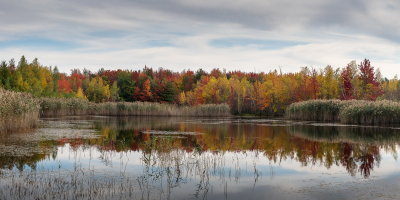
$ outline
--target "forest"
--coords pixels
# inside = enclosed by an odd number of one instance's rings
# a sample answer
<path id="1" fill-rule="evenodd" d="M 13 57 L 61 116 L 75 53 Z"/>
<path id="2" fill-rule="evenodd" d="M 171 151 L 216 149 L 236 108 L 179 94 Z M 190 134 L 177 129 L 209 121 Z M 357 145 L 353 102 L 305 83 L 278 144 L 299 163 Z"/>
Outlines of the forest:
<path id="1" fill-rule="evenodd" d="M 317 69 L 310 67 L 301 67 L 298 72 L 286 73 L 276 70 L 256 73 L 252 72 L 230 71 L 215 68 L 209 72 L 199 69 L 197 71 L 187 70 L 176 72 L 166 69 L 160 68 L 156 70 L 146 66 L 141 70 L 107 70 L 101 69 L 95 72 L 84 69 L 75 69 L 68 73 L 59 72 L 58 67 L 42 66 L 36 58 L 30 62 L 23 56 L 16 62 L 13 58 L 9 61 L 2 61 L 0 65 L 0 87 L 10 91 L 31 93 L 34 97 L 55 97 L 78 98 L 94 102 L 152 102 L 191 106 L 206 104 L 228 104 L 233 114 L 282 115 L 287 107 L 294 102 L 316 99 L 367 100 L 379 100 L 383 99 L 394 100 L 400 100 L 400 83 L 397 77 L 391 79 L 383 78 L 378 68 L 373 67 L 370 61 L 366 59 L 359 63 L 352 61 L 343 67 L 335 68 L 329 65 L 322 69 Z"/>

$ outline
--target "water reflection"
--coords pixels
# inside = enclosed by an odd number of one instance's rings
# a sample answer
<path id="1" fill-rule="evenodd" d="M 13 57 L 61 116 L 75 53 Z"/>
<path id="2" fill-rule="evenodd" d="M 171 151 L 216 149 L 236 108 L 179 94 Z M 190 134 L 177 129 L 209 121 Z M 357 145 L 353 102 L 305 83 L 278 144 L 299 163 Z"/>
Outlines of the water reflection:
<path id="1" fill-rule="evenodd" d="M 3 179 L 0 183 L 0 197 L 8 198 L 23 188 L 26 194 L 40 196 L 40 192 L 47 191 L 58 197 L 76 198 L 76 193 L 55 187 L 50 183 L 55 181 L 54 174 L 58 174 L 61 183 L 74 189 L 81 187 L 80 197 L 84 199 L 99 198 L 107 199 L 118 193 L 119 198 L 160 199 L 187 199 L 188 197 L 198 199 L 235 199 L 242 195 L 232 196 L 237 191 L 246 191 L 244 195 L 263 197 L 267 186 L 273 189 L 269 192 L 280 190 L 275 188 L 279 184 L 287 185 L 302 182 L 294 187 L 304 184 L 304 177 L 314 178 L 316 183 L 322 182 L 321 174 L 312 170 L 319 170 L 328 173 L 327 177 L 339 176 L 342 168 L 351 176 L 366 179 L 374 174 L 375 169 L 382 168 L 382 153 L 397 159 L 397 146 L 400 140 L 400 131 L 396 129 L 383 128 L 298 124 L 283 121 L 228 119 L 203 119 L 148 117 L 115 118 L 94 117 L 86 119 L 76 118 L 44 120 L 44 128 L 32 133 L 9 134 L 0 139 L 0 166 Z M 38 182 L 36 174 L 46 172 L 40 179 L 39 190 L 23 183 Z M 112 191 L 101 191 L 96 188 L 113 188 Z M 274 182 L 266 181 L 261 177 L 273 178 Z M 48 134 L 60 130 L 65 134 Z M 4 187 L 15 188 L 5 192 Z M 287 195 L 282 192 L 277 198 Z M 297 198 L 296 194 L 287 198 Z M 8 180 L 15 184 L 6 183 Z"/>
<path id="2" fill-rule="evenodd" d="M 235 121 L 228 123 L 211 124 L 206 122 L 197 123 L 184 121 L 177 124 L 171 121 L 166 121 L 162 119 L 162 123 L 154 123 L 146 124 L 146 120 L 129 123 L 129 119 L 113 121 L 112 119 L 107 119 L 107 123 L 102 122 L 97 125 L 103 137 L 90 145 L 96 144 L 100 149 L 121 151 L 132 150 L 136 151 L 141 150 L 146 154 L 152 150 L 166 152 L 176 149 L 181 149 L 187 152 L 198 151 L 222 152 L 229 151 L 235 152 L 242 151 L 256 151 L 261 153 L 270 161 L 277 163 L 287 159 L 292 159 L 298 161 L 304 166 L 321 164 L 327 168 L 337 165 L 343 166 L 353 176 L 358 172 L 365 178 L 369 177 L 374 167 L 380 164 L 380 149 L 392 152 L 393 156 L 397 157 L 396 146 L 400 140 L 400 134 L 396 129 L 364 127 L 316 126 L 305 125 L 271 126 L 263 124 L 254 125 L 245 121 Z M 172 130 L 182 132 L 182 135 L 167 136 L 147 134 L 142 130 L 152 130 L 155 129 Z M 184 135 L 188 132 L 204 133 L 196 135 Z M 165 141 L 169 145 L 162 145 Z M 169 147 L 164 150 L 164 146 Z"/>

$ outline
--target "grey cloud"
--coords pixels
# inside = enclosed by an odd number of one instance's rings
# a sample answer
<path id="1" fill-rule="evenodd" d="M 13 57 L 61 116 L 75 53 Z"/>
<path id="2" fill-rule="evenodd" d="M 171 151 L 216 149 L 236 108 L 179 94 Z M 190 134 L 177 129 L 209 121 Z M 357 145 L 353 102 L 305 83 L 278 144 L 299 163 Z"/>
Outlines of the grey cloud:
<path id="1" fill-rule="evenodd" d="M 10 30 L 11 26 L 24 25 L 29 26 L 38 25 L 37 33 L 49 31 L 74 33 L 79 31 L 108 29 L 137 31 L 138 27 L 162 33 L 163 31 L 192 32 L 191 28 L 204 29 L 207 25 L 236 24 L 249 29 L 276 31 L 289 27 L 297 27 L 304 30 L 319 31 L 330 29 L 340 33 L 353 33 L 370 35 L 400 42 L 400 28 L 398 23 L 388 23 L 386 17 L 375 13 L 389 13 L 392 18 L 400 18 L 400 5 L 396 1 L 360 0 L 331 0 L 327 1 L 311 0 L 296 1 L 280 0 L 259 1 L 255 0 L 239 0 L 235 1 L 221 0 L 206 1 L 190 0 L 129 0 L 111 1 L 107 0 L 89 1 L 72 0 L 68 1 L 31 0 L 19 1 L 8 1 L 2 0 L 0 8 L 2 26 L 0 30 Z M 20 34 L 33 34 L 32 33 L 18 33 Z M 188 30 L 183 29 L 189 25 Z"/>

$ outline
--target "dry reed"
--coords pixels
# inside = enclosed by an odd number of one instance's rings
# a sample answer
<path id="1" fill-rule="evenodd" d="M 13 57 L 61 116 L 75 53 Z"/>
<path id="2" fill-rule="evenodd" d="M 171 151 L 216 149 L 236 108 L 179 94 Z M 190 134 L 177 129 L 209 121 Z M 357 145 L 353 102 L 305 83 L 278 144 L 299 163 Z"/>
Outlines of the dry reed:
<path id="1" fill-rule="evenodd" d="M 51 117 L 71 115 L 90 115 L 113 116 L 192 116 L 217 117 L 230 116 L 230 110 L 228 104 L 208 104 L 195 106 L 191 107 L 187 106 L 179 106 L 171 104 L 164 104 L 148 102 L 117 102 L 95 103 L 89 102 L 84 100 L 76 99 L 52 98 L 43 98 L 41 101 L 41 116 L 46 117 Z"/>
<path id="2" fill-rule="evenodd" d="M 398 102 L 383 100 L 385 101 L 375 101 L 353 100 L 348 101 L 332 100 L 311 100 L 302 102 L 295 103 L 289 106 L 286 111 L 286 116 L 288 119 L 314 121 L 337 122 L 348 124 L 369 125 L 400 125 L 400 103 Z"/>
<path id="3" fill-rule="evenodd" d="M 20 129 L 26 129 L 31 128 L 36 126 L 39 118 L 39 101 L 29 94 L 9 91 L 4 90 L 0 88 L 0 132 L 7 132 Z"/>

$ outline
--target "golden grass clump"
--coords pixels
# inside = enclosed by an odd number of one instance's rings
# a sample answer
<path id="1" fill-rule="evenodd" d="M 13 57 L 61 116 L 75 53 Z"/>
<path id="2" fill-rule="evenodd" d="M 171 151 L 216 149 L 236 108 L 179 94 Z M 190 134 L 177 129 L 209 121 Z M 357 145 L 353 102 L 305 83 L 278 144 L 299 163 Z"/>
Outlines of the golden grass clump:
<path id="1" fill-rule="evenodd" d="M 31 128 L 36 126 L 39 118 L 39 110 L 40 108 L 38 100 L 29 94 L 9 91 L 0 88 L 0 132 L 7 132 L 20 129 L 26 129 Z"/>

